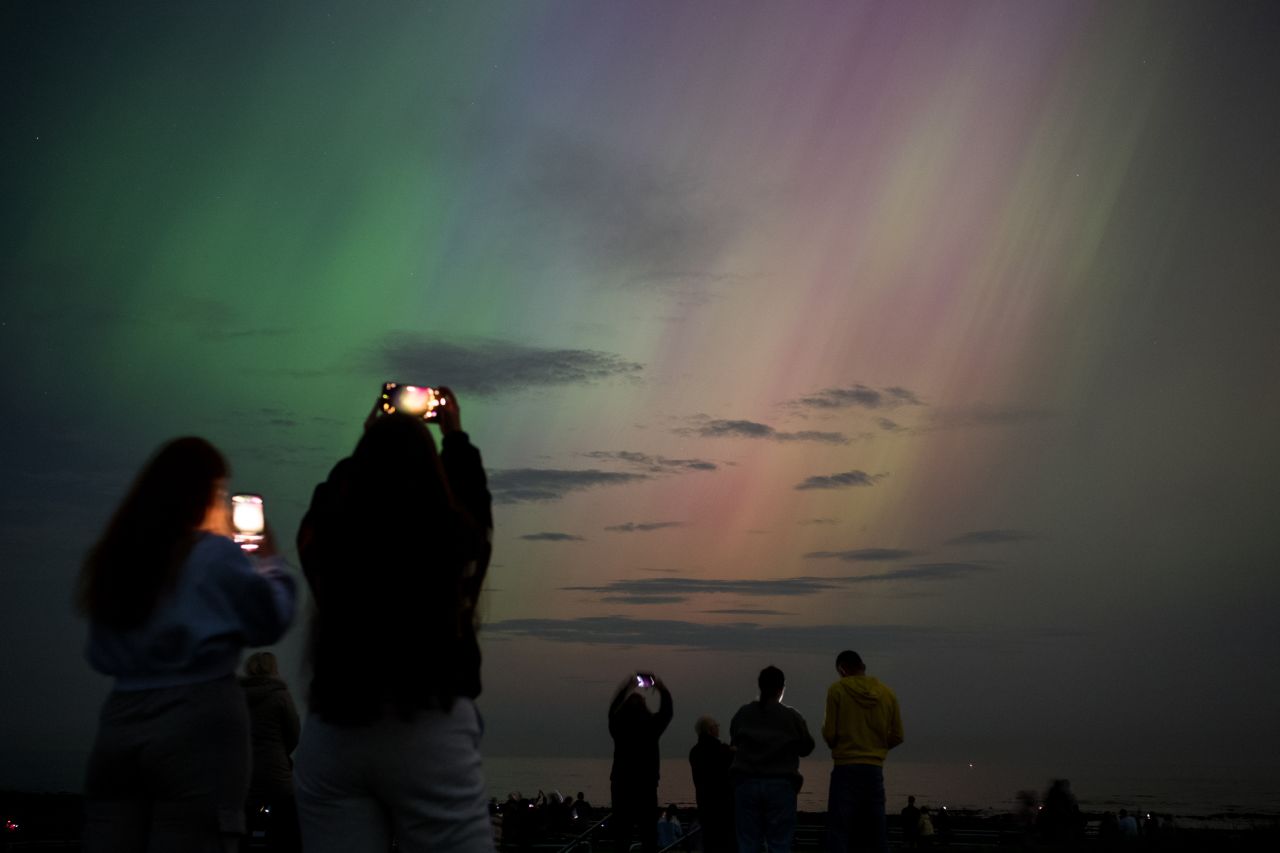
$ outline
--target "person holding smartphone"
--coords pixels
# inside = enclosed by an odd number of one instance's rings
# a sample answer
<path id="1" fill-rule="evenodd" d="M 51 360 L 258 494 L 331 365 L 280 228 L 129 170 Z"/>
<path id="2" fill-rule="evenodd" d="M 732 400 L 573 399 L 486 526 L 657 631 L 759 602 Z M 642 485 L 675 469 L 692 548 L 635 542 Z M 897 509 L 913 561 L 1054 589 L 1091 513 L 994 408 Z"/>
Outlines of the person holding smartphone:
<path id="1" fill-rule="evenodd" d="M 439 454 L 424 417 L 386 405 L 381 395 L 351 456 L 340 461 L 318 487 L 298 533 L 298 548 L 315 605 L 311 629 L 309 712 L 295 759 L 295 788 L 306 851 L 385 851 L 394 837 L 400 851 L 492 851 L 493 843 L 479 749 L 481 722 L 474 701 L 481 689 L 476 607 L 489 560 L 492 524 L 491 500 L 480 455 L 463 430 L 457 401 L 450 389 L 440 387 L 431 418 L 443 435 Z"/>
<path id="2" fill-rule="evenodd" d="M 609 708 L 608 727 L 615 744 L 610 778 L 614 828 L 615 850 L 628 851 L 633 828 L 639 836 L 643 853 L 654 853 L 657 848 L 657 790 L 660 764 L 659 739 L 673 718 L 673 705 L 671 693 L 661 679 L 649 672 L 635 672 L 618 688 Z M 650 711 L 641 691 L 656 690 L 660 698 L 658 711 Z"/>
<path id="3" fill-rule="evenodd" d="M 101 712 L 85 783 L 86 817 L 84 851 L 182 850 L 187 851 L 236 851 L 244 829 L 244 802 L 250 782 L 250 724 L 244 697 L 233 675 L 243 648 L 274 643 L 284 634 L 295 612 L 295 587 L 266 527 L 253 559 L 232 541 L 227 490 L 228 464 L 216 448 L 202 438 L 188 437 L 168 442 L 146 464 L 83 564 L 77 597 L 78 610 L 90 620 L 87 656 L 93 668 L 115 679 Z"/>

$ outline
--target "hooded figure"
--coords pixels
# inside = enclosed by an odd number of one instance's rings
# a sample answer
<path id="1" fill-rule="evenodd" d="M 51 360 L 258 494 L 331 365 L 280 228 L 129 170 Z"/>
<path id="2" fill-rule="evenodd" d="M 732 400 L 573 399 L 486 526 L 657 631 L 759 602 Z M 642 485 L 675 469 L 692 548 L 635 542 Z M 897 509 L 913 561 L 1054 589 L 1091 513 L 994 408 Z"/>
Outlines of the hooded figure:
<path id="1" fill-rule="evenodd" d="M 903 742 L 903 726 L 897 698 L 892 690 L 875 678 L 867 675 L 864 663 L 856 652 L 847 649 L 837 656 L 836 668 L 840 678 L 828 687 L 822 734 L 831 751 L 833 762 L 828 804 L 828 853 L 844 853 L 854 847 L 888 853 L 883 766 L 888 751 Z"/>
<path id="2" fill-rule="evenodd" d="M 822 735 L 831 750 L 834 764 L 883 764 L 889 750 L 903 741 L 903 727 L 898 703 L 894 692 L 876 678 L 863 674 L 845 675 L 828 688 Z"/>

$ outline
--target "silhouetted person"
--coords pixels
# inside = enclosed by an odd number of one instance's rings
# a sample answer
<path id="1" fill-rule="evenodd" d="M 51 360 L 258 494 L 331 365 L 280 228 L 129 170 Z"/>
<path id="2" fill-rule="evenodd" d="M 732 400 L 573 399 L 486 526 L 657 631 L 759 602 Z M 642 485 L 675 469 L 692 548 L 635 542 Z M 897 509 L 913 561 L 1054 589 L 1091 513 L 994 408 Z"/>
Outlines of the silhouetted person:
<path id="1" fill-rule="evenodd" d="M 276 551 L 269 529 L 254 559 L 232 541 L 227 490 L 228 466 L 221 454 L 203 438 L 181 438 L 164 445 L 144 467 L 83 563 L 77 605 L 90 622 L 87 656 L 93 668 L 116 679 L 101 711 L 85 782 L 86 816 L 84 851 L 233 851 L 239 846 L 250 775 L 249 712 L 233 674 L 243 647 L 273 643 L 281 637 L 294 615 L 295 587 Z"/>
<path id="2" fill-rule="evenodd" d="M 767 843 L 769 853 L 789 853 L 795 828 L 797 794 L 803 781 L 798 771 L 799 759 L 810 754 L 816 745 L 800 712 L 781 703 L 785 688 L 785 676 L 778 667 L 768 666 L 758 676 L 759 699 L 741 707 L 730 722 L 731 745 L 735 749 L 732 770 L 735 786 L 735 823 L 740 853 L 758 853 L 762 843 Z"/>
<path id="3" fill-rule="evenodd" d="M 897 698 L 890 688 L 868 675 L 861 657 L 855 651 L 845 650 L 838 655 L 835 665 L 840 678 L 828 687 L 822 735 L 832 752 L 833 766 L 830 783 L 828 811 L 828 849 L 830 853 L 845 853 L 851 849 L 865 849 L 887 853 L 888 847 L 883 776 L 883 764 L 889 750 L 903 742 L 903 729 Z"/>
<path id="4" fill-rule="evenodd" d="M 462 430 L 456 396 L 442 387 L 444 403 L 434 411 L 443 437 L 440 454 L 423 418 L 407 414 L 371 415 L 351 457 L 340 461 L 316 491 L 298 532 L 299 552 L 315 605 L 311 629 L 309 711 L 296 758 L 295 783 L 305 849 L 310 853 L 386 850 L 394 836 L 400 851 L 492 851 L 493 844 L 479 746 L 482 725 L 473 699 L 480 693 L 480 655 L 476 632 L 476 605 L 490 556 L 491 503 L 480 455 Z"/>
<path id="5" fill-rule="evenodd" d="M 644 853 L 653 853 L 657 848 L 656 820 L 657 812 L 657 787 L 659 779 L 659 740 L 673 717 L 673 704 L 670 692 L 661 680 L 647 674 L 633 673 L 616 693 L 610 705 L 608 717 L 609 731 L 614 743 L 611 783 L 613 833 L 617 850 L 623 853 L 629 849 L 633 829 L 639 837 Z M 657 691 L 660 698 L 660 710 L 651 713 L 640 690 L 650 688 Z"/>
<path id="6" fill-rule="evenodd" d="M 1099 824 L 1098 839 L 1099 850 L 1107 851 L 1114 851 L 1119 843 L 1120 829 L 1116 814 L 1108 810 L 1103 813 Z"/>
<path id="7" fill-rule="evenodd" d="M 733 802 L 734 794 L 730 770 L 733 758 L 732 748 L 720 740 L 720 728 L 718 722 L 709 716 L 702 716 L 694 723 L 698 739 L 689 756 L 695 790 L 699 821 L 702 828 L 703 849 L 708 853 L 732 853 L 737 847 Z"/>
<path id="8" fill-rule="evenodd" d="M 1066 848 L 1075 844 L 1082 834 L 1083 820 L 1075 798 L 1071 792 L 1069 780 L 1059 779 L 1053 781 L 1044 801 L 1044 807 L 1040 814 L 1039 823 L 1042 838 L 1046 843 L 1059 848 Z"/>
<path id="9" fill-rule="evenodd" d="M 1118 817 L 1118 827 L 1120 840 L 1125 843 L 1135 842 L 1139 836 L 1139 827 L 1135 817 L 1122 808 L 1119 812 Z"/>
<path id="10" fill-rule="evenodd" d="M 301 848 L 292 777 L 292 754 L 298 743 L 300 724 L 297 711 L 286 684 L 280 677 L 275 655 L 270 652 L 260 652 L 249 656 L 245 663 L 245 676 L 240 679 L 250 713 L 252 756 L 252 773 L 246 810 L 250 828 L 256 823 L 264 827 L 267 847 L 274 851 L 295 851 Z"/>
<path id="11" fill-rule="evenodd" d="M 919 836 L 919 829 L 920 809 L 915 806 L 915 796 L 909 796 L 907 806 L 902 809 L 900 813 L 903 842 L 905 848 L 912 849 L 916 846 Z"/>

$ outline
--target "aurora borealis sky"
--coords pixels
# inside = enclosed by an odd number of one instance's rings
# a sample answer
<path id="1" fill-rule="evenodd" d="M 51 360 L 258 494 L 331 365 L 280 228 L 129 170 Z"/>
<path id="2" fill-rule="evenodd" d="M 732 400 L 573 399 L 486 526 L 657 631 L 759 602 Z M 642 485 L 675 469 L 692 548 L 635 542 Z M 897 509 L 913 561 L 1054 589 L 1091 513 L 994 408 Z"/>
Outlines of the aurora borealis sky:
<path id="1" fill-rule="evenodd" d="M 788 672 L 787 700 L 817 726 L 836 651 L 855 647 L 902 700 L 909 760 L 1042 760 L 1046 769 L 1114 756 L 1195 766 L 1272 761 L 1280 751 L 1280 449 L 1280 5 L 1260 2 L 532 2 L 472 3 L 202 2 L 9 3 L 1 11 L 0 345 L 3 482 L 0 486 L 1 786 L 79 784 L 40 776 L 47 755 L 86 751 L 107 680 L 88 671 L 69 598 L 80 558 L 149 451 L 176 434 L 204 434 L 230 457 L 234 489 L 263 492 L 275 531 L 290 542 L 313 486 L 352 445 L 382 380 L 451 384 L 488 468 L 497 503 L 494 564 L 484 607 L 486 754 L 607 755 L 607 699 L 628 669 L 655 669 L 676 694 L 668 754 L 687 752 L 696 715 L 731 716 L 768 662 Z M 301 623 L 280 648 L 296 696 L 303 696 Z"/>

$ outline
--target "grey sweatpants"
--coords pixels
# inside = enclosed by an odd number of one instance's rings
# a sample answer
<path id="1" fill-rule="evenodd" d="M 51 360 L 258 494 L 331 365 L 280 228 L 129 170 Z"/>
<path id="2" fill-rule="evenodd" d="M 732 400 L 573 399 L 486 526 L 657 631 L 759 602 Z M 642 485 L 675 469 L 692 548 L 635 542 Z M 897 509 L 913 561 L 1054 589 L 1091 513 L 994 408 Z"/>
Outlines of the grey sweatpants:
<path id="1" fill-rule="evenodd" d="M 479 748 L 482 727 L 473 701 L 459 697 L 450 710 L 421 710 L 408 722 L 390 716 L 368 726 L 336 727 L 311 714 L 307 719 L 296 755 L 295 786 L 304 850 L 308 853 L 385 853 L 394 835 L 401 853 L 450 851 L 454 853 L 492 853 L 494 848 Z"/>
<path id="2" fill-rule="evenodd" d="M 231 675 L 209 682 L 179 687 L 136 691 L 112 691 L 103 706 L 86 776 L 86 822 L 83 847 L 85 853 L 136 851 L 192 851 L 196 853 L 235 851 L 244 828 L 244 805 L 250 778 L 251 760 L 248 711 L 242 690 Z"/>

